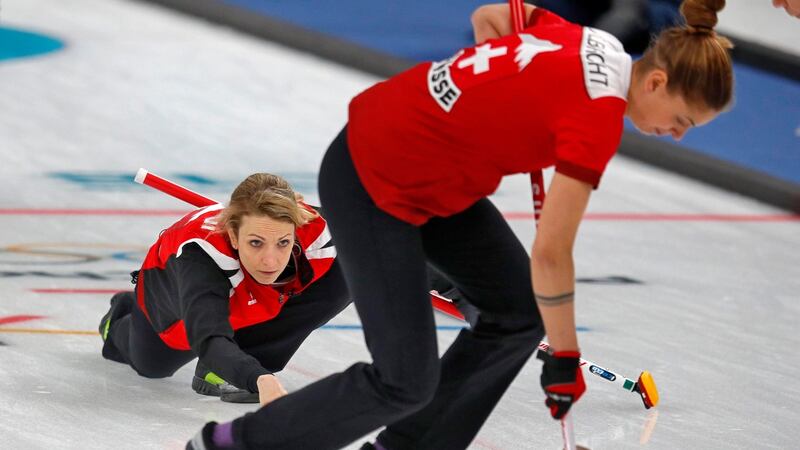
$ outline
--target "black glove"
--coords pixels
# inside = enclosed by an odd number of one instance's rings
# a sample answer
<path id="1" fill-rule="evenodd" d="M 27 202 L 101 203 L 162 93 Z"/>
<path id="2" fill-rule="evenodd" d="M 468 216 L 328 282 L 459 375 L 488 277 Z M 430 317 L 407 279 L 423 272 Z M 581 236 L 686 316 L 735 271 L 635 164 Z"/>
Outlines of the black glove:
<path id="1" fill-rule="evenodd" d="M 552 349 L 537 352 L 537 358 L 544 362 L 540 379 L 541 385 L 547 397 L 545 404 L 549 407 L 551 416 L 555 419 L 561 419 L 566 415 L 572 404 L 580 398 L 586 389 L 580 366 L 580 353 L 576 351 L 570 351 L 552 352 Z"/>

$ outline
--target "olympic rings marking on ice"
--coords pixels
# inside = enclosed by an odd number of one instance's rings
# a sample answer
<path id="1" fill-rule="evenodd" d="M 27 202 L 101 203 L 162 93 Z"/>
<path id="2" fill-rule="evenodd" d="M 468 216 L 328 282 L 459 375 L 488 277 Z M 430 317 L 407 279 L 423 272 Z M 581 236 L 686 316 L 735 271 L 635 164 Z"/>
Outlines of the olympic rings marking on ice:
<path id="1" fill-rule="evenodd" d="M 0 247 L 0 265 L 12 265 L 16 266 L 23 265 L 31 266 L 40 265 L 65 265 L 89 263 L 106 259 L 110 259 L 140 263 L 144 258 L 147 247 L 135 245 L 92 243 L 23 243 Z M 109 253 L 92 253 L 81 251 L 84 249 L 101 249 L 122 250 Z M 4 255 L 24 255 L 21 257 L 5 259 Z"/>

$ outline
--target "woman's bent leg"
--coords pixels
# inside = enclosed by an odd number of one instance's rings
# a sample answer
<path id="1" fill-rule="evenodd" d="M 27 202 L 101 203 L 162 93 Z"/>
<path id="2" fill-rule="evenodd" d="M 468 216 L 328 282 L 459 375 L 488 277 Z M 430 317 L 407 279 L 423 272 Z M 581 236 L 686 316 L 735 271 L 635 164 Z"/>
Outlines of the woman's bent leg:
<path id="1" fill-rule="evenodd" d="M 290 449 L 329 449 L 340 448 L 383 425 L 393 422 L 423 407 L 430 399 L 438 383 L 439 365 L 433 315 L 427 290 L 425 259 L 419 229 L 388 215 L 377 208 L 362 187 L 351 162 L 344 132 L 333 143 L 325 156 L 320 173 L 320 194 L 345 278 L 363 325 L 366 343 L 373 358 L 373 364 L 357 363 L 344 372 L 332 375 L 273 402 L 255 413 L 236 420 L 233 425 L 233 435 L 249 448 Z"/>
<path id="2" fill-rule="evenodd" d="M 120 353 L 126 362 L 140 375 L 149 378 L 163 378 L 171 376 L 181 367 L 196 357 L 191 351 L 183 351 L 170 348 L 162 341 L 135 302 L 129 314 L 114 321 L 111 326 L 108 339 L 113 341 L 113 345 Z"/>
<path id="3" fill-rule="evenodd" d="M 390 450 L 413 449 L 457 450 L 467 447 L 511 382 L 536 348 L 544 332 L 532 290 L 528 255 L 501 215 L 485 198 L 463 212 L 448 218 L 434 219 L 422 227 L 425 249 L 431 264 L 444 273 L 480 312 L 477 324 L 471 329 L 463 329 L 442 358 L 441 382 L 433 400 L 422 410 L 389 426 L 379 437 L 379 442 Z"/>

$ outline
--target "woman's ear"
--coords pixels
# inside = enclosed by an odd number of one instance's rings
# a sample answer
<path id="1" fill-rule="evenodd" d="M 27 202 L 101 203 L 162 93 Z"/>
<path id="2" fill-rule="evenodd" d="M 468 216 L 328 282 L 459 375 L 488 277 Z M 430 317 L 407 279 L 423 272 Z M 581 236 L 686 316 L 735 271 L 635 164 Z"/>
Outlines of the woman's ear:
<path id="1" fill-rule="evenodd" d="M 658 88 L 662 87 L 666 87 L 668 79 L 667 73 L 661 69 L 652 69 L 647 75 L 645 81 L 645 88 L 648 93 L 655 92 Z"/>
<path id="2" fill-rule="evenodd" d="M 229 227 L 227 227 L 226 230 L 228 234 L 229 240 L 234 249 L 238 249 L 238 241 L 237 237 L 236 232 Z"/>

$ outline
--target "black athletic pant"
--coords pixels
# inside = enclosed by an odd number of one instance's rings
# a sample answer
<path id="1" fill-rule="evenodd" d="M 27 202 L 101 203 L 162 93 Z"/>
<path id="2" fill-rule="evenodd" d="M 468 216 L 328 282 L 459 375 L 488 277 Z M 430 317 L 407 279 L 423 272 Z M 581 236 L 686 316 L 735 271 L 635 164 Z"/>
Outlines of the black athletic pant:
<path id="1" fill-rule="evenodd" d="M 350 303 L 349 294 L 338 263 L 334 262 L 329 272 L 299 294 L 290 299 L 282 308 L 280 313 L 272 320 L 237 330 L 234 334 L 234 340 L 244 352 L 256 358 L 265 369 L 275 372 L 282 370 L 309 334 L 343 310 Z M 109 338 L 124 363 L 128 364 L 142 376 L 150 378 L 162 378 L 171 376 L 181 367 L 197 356 L 193 351 L 183 351 L 170 348 L 160 338 L 135 302 L 134 293 L 125 293 L 129 298 L 117 298 L 116 301 L 132 302 L 131 313 L 112 321 Z"/>
<path id="2" fill-rule="evenodd" d="M 344 131 L 333 142 L 323 160 L 319 178 L 320 194 L 347 283 L 362 322 L 366 341 L 374 363 L 359 363 L 284 397 L 234 422 L 234 436 L 248 448 L 278 450 L 340 448 L 382 426 L 391 424 L 378 438 L 388 449 L 465 449 L 543 336 L 543 328 L 533 296 L 528 255 L 499 212 L 486 198 L 453 217 L 433 219 L 418 228 L 379 210 L 362 186 L 352 164 Z M 444 356 L 439 360 L 433 311 L 427 291 L 426 260 L 446 275 L 481 312 L 475 328 L 462 330 Z"/>

